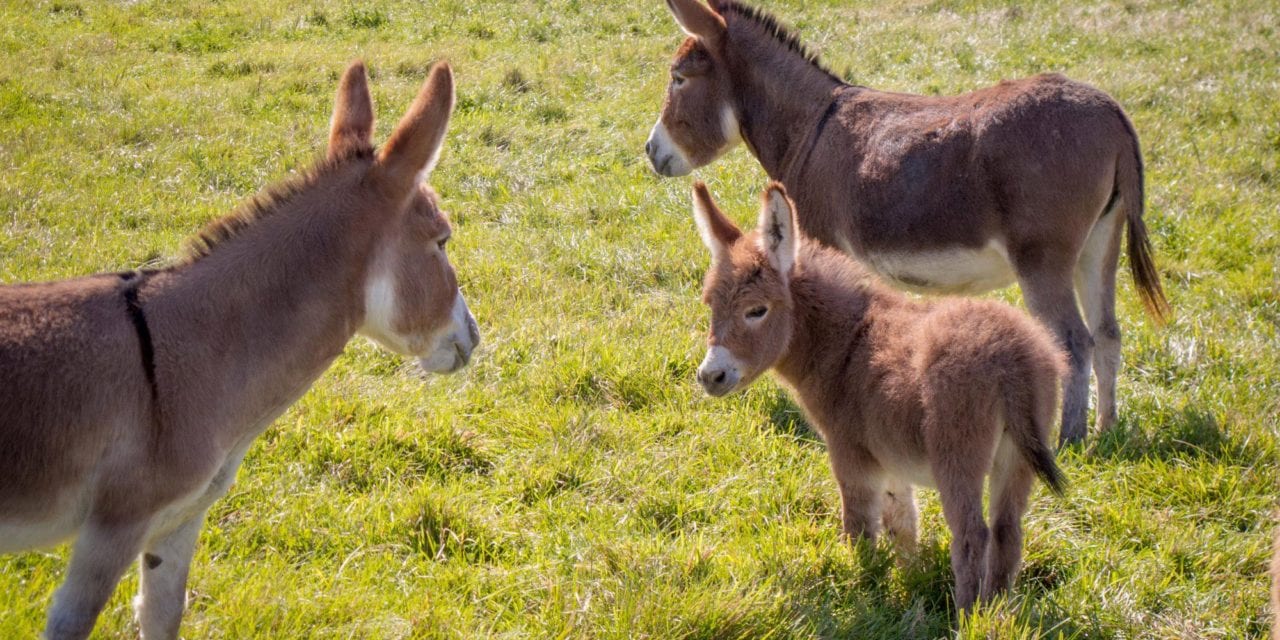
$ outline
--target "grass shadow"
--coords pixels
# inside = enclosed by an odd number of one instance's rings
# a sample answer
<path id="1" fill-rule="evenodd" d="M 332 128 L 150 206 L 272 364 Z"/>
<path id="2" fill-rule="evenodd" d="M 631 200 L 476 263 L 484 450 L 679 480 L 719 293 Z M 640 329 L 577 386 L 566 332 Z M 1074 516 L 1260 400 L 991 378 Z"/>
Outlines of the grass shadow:
<path id="1" fill-rule="evenodd" d="M 763 400 L 761 408 L 768 416 L 769 421 L 775 432 L 805 442 L 823 444 L 821 437 L 808 423 L 802 411 L 783 389 L 775 389 Z"/>
<path id="2" fill-rule="evenodd" d="M 1238 464 L 1260 461 L 1267 455 L 1260 443 L 1252 439 L 1238 440 L 1226 431 L 1212 413 L 1189 407 L 1155 422 L 1153 427 L 1146 427 L 1138 421 L 1124 419 L 1113 429 L 1098 435 L 1096 439 L 1078 451 L 1084 460 L 1134 462 L 1145 460 L 1197 460 Z"/>
<path id="3" fill-rule="evenodd" d="M 954 580 L 950 563 L 949 546 L 940 538 L 923 539 L 914 554 L 904 555 L 883 540 L 877 544 L 857 543 L 848 550 L 856 560 L 852 572 L 847 564 L 816 567 L 779 576 L 779 586 L 787 594 L 789 615 L 804 627 L 811 627 L 818 637 L 884 639 L 979 638 L 1066 638 L 1088 640 L 1119 637 L 1123 630 L 1091 617 L 1083 620 L 1055 601 L 1054 592 L 1065 581 L 1060 574 L 1070 570 L 1068 557 L 1029 558 L 1011 593 L 988 607 L 973 619 L 962 621 L 953 604 Z"/>

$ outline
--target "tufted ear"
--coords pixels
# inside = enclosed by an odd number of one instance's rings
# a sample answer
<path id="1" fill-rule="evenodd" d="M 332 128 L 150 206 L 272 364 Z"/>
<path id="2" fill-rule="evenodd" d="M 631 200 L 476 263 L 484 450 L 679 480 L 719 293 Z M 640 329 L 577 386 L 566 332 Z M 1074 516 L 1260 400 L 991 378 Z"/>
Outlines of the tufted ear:
<path id="1" fill-rule="evenodd" d="M 797 230 L 794 213 L 794 206 L 781 183 L 775 181 L 768 186 L 762 196 L 762 206 L 758 223 L 759 247 L 768 257 L 769 261 L 785 279 L 795 263 L 798 249 Z"/>
<path id="2" fill-rule="evenodd" d="M 714 260 L 718 260 L 742 235 L 737 226 L 727 217 L 720 210 L 712 199 L 706 186 L 702 181 L 696 181 L 693 188 L 693 213 L 700 234 L 704 243 L 710 251 Z"/>
<path id="3" fill-rule="evenodd" d="M 327 154 L 330 159 L 338 158 L 359 150 L 372 149 L 371 137 L 374 124 L 374 112 L 368 87 L 365 66 L 361 61 L 355 61 L 348 68 L 341 79 L 335 100 L 334 110 L 331 119 L 329 140 Z"/>
<path id="4" fill-rule="evenodd" d="M 718 42 L 724 35 L 726 31 L 726 25 L 724 19 L 712 9 L 700 0 L 666 0 L 669 9 L 684 32 L 689 35 L 709 43 Z"/>
<path id="5" fill-rule="evenodd" d="M 379 155 L 378 162 L 385 175 L 396 183 L 410 185 L 428 175 L 438 160 L 448 123 L 455 101 L 453 73 L 447 62 L 440 62 L 433 67 L 420 92 L 389 138 Z"/>

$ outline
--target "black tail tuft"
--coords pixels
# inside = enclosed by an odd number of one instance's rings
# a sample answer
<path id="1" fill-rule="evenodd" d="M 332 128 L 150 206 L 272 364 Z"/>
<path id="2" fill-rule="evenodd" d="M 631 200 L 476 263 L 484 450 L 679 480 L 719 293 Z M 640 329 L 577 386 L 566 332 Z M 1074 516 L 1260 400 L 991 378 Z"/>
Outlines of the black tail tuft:
<path id="1" fill-rule="evenodd" d="M 1066 480 L 1060 469 L 1056 464 L 1054 454 L 1043 442 L 1036 441 L 1031 443 L 1023 443 L 1023 453 L 1035 472 L 1049 487 L 1056 495 L 1063 496 L 1066 485 Z"/>

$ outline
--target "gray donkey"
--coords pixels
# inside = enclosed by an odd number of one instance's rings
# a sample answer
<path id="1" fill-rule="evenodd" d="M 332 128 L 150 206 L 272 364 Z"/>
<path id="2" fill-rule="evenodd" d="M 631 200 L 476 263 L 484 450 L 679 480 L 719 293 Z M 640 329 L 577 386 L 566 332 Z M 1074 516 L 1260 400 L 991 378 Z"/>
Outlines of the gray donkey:
<path id="1" fill-rule="evenodd" d="M 141 589 L 135 605 L 143 638 L 176 638 L 185 604 L 185 584 L 196 541 L 208 507 L 227 491 L 252 440 L 309 388 L 358 332 L 395 351 L 418 357 L 427 371 L 452 372 L 466 364 L 480 337 L 444 251 L 451 225 L 424 179 L 437 160 L 454 100 L 452 72 L 439 63 L 385 146 L 377 151 L 371 141 L 374 115 L 363 64 L 349 67 L 338 90 L 326 158 L 302 176 L 267 190 L 234 214 L 215 222 L 200 235 L 192 258 L 168 269 L 97 275 L 65 281 L 0 287 L 0 552 L 13 552 L 76 538 L 66 579 L 55 595 L 46 630 L 47 638 L 85 638 L 133 557 L 142 559 Z"/>

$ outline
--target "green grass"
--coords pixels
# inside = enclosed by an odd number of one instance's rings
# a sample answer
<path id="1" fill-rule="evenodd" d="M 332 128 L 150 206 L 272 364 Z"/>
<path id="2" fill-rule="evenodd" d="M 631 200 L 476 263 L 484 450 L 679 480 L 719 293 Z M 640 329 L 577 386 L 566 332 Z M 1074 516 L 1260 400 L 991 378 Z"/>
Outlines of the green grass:
<path id="1" fill-rule="evenodd" d="M 765 380 L 731 400 L 706 399 L 693 382 L 708 317 L 697 295 L 707 258 L 689 218 L 688 179 L 657 179 L 641 154 L 680 34 L 661 2 L 512 1 L 323 2 L 304 8 L 273 1 L 6 2 L 0 19 L 0 282 L 38 280 L 133 267 L 179 253 L 184 238 L 264 185 L 306 165 L 320 153 L 338 73 L 356 56 L 369 62 L 383 138 L 408 103 L 432 61 L 448 57 L 458 77 L 459 104 L 435 183 L 456 223 L 453 258 L 485 339 L 471 370 L 452 378 L 423 378 L 400 360 L 358 340 L 314 388 L 255 444 L 230 495 L 213 508 L 193 565 L 186 637 L 929 638 L 955 634 L 971 638 L 1260 638 L 1267 626 L 1265 564 L 1276 502 L 1280 299 L 1280 14 L 1268 0 L 1044 2 L 954 1 L 906 2 L 770 0 L 766 3 L 837 71 L 873 87 L 928 93 L 957 92 L 1013 77 L 1054 69 L 1104 88 L 1130 110 L 1148 163 L 1148 224 L 1177 319 L 1161 329 L 1143 316 L 1127 275 L 1121 280 L 1120 311 L 1125 337 L 1120 429 L 1060 458 L 1072 486 L 1063 500 L 1037 489 L 1027 515 L 1026 567 L 1010 597 L 962 624 L 949 607 L 948 537 L 934 493 L 923 492 L 923 553 L 900 565 L 886 548 L 852 550 L 838 539 L 838 500 L 823 448 L 778 386 Z M 0 637 L 33 637 L 65 568 L 66 548 L 0 558 Z M 698 174 L 739 221 L 751 221 L 764 174 L 743 148 Z M 131 637 L 132 571 L 98 622 L 98 638 Z"/>

